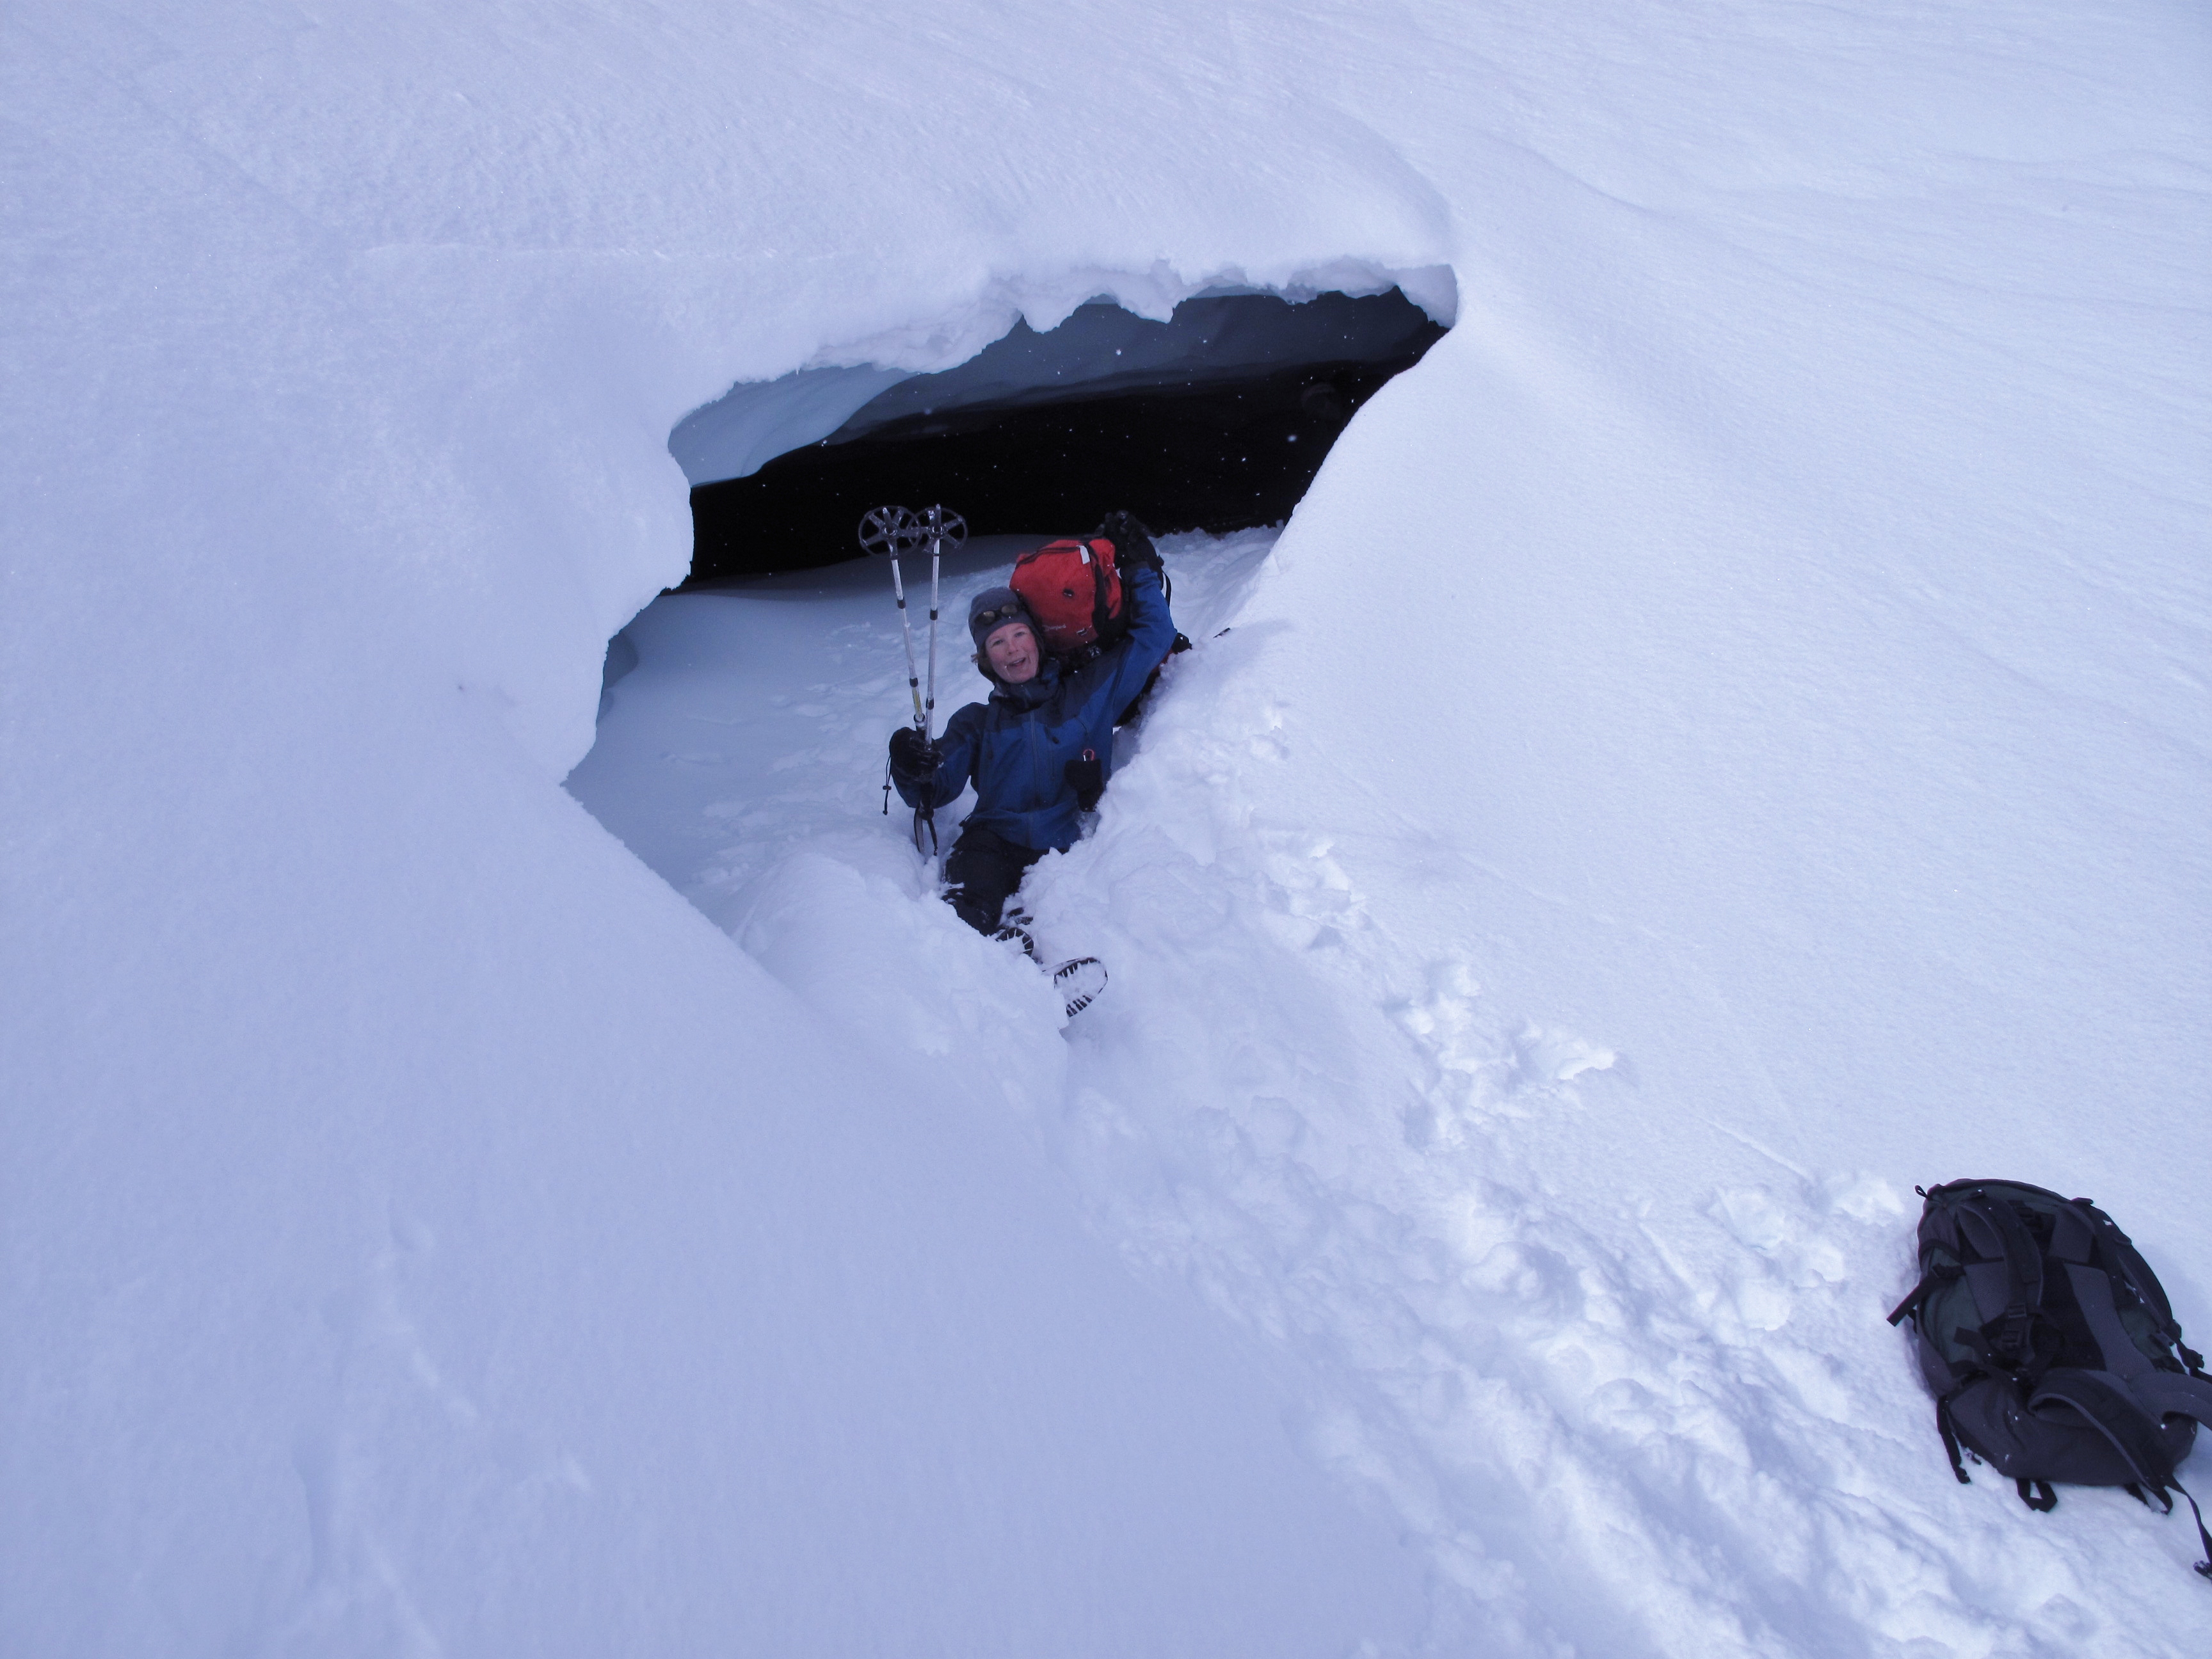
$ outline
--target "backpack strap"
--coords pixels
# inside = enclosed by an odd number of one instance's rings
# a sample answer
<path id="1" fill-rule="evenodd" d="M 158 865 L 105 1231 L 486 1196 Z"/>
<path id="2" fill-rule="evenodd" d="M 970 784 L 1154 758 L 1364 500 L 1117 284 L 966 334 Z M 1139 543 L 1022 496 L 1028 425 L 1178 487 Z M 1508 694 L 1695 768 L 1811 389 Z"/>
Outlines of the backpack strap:
<path id="1" fill-rule="evenodd" d="M 2197 1574 L 2212 1579 L 2212 1536 L 2193 1496 L 2175 1477 L 2173 1462 L 2159 1429 L 2155 1411 L 2147 1416 L 2142 1403 L 2112 1374 L 2069 1368 L 2053 1368 L 2028 1404 L 2032 1414 L 2046 1415 L 2045 1406 L 2065 1406 L 2103 1435 L 2137 1477 L 2124 1488 L 2148 1505 L 2145 1487 L 2172 1513 L 2170 1488 L 2189 1501 L 2205 1559 L 2193 1565 Z M 2045 1512 L 2056 1507 L 2057 1494 L 2049 1481 L 2021 1478 L 2014 1482 L 2021 1499 L 2030 1509 Z M 2201 1386 L 2197 1381 L 2154 1371 L 2154 1375 L 2180 1388 Z"/>
<path id="2" fill-rule="evenodd" d="M 1106 642 L 1111 617 L 1109 592 L 1109 579 L 1105 562 L 1106 556 L 1099 551 L 1095 540 L 1084 542 L 1085 551 L 1093 571 L 1095 592 L 1093 627 L 1094 639 L 1103 646 Z M 1110 550 L 1113 544 L 1108 540 L 1107 546 Z"/>
<path id="3" fill-rule="evenodd" d="M 2154 1422 L 2110 1374 L 2056 1368 L 2048 1374 L 2030 1406 L 2033 1412 L 2046 1401 L 2063 1402 L 2102 1432 L 2138 1475 L 2138 1482 L 2164 1498 L 2167 1486 L 2179 1492 L 2190 1504 L 2205 1558 L 2193 1567 L 2197 1573 L 2212 1579 L 2212 1534 L 2208 1532 L 2195 1498 L 2174 1478 L 2174 1467 Z M 2167 1381 L 2185 1387 L 2197 1381 L 2160 1373 Z"/>
<path id="4" fill-rule="evenodd" d="M 2203 1374 L 2203 1357 L 2186 1346 L 2180 1326 L 2172 1315 L 2170 1301 L 2152 1268 L 2117 1224 L 2089 1200 L 2076 1198 L 2070 1203 L 2087 1218 L 2107 1265 L 2123 1278 L 2141 1304 L 2160 1325 L 2162 1336 L 2173 1346 L 2192 1375 Z"/>
<path id="5" fill-rule="evenodd" d="M 2205 1559 L 2195 1565 L 2194 1571 L 2202 1576 L 2212 1579 L 2212 1533 L 2208 1532 L 2201 1510 L 2193 1496 L 2177 1480 L 2171 1482 L 2175 1491 L 2179 1491 L 2190 1504 L 2199 1535 L 2200 1545 L 2205 1553 Z"/>
<path id="6" fill-rule="evenodd" d="M 1928 1297 L 1941 1284 L 1958 1279 L 1963 1273 L 1963 1269 L 1956 1266 L 1942 1265 L 1930 1267 L 1906 1296 L 1887 1316 L 1887 1322 L 1893 1328 L 1908 1316 L 1911 1316 L 1917 1326 L 1922 1310 Z"/>
<path id="7" fill-rule="evenodd" d="M 1984 1322 L 1983 1330 L 1996 1360 L 2012 1370 L 2033 1365 L 2033 1325 L 2043 1302 L 2044 1271 L 2042 1252 L 2009 1203 L 1976 1193 L 1956 1200 L 1961 1233 L 1970 1235 L 1978 1253 L 1989 1260 L 1966 1264 L 1965 1273 L 1974 1291 L 1978 1312 L 1997 1304 L 2002 1311 Z"/>
<path id="8" fill-rule="evenodd" d="M 1956 1480 L 1960 1484 L 1972 1484 L 1965 1467 L 1960 1442 L 1951 1418 L 1951 1403 L 1960 1390 L 1955 1388 L 1937 1399 L 1936 1408 L 1937 1428 Z"/>
<path id="9" fill-rule="evenodd" d="M 2154 1420 L 2174 1415 L 2191 1417 L 2201 1425 L 2212 1427 L 2212 1380 L 2152 1369 L 2127 1380 L 2130 1391 Z"/>
<path id="10" fill-rule="evenodd" d="M 2077 1304 L 2113 1371 L 2106 1373 L 2055 1369 L 2046 1373 L 2030 1406 L 2031 1412 L 2045 1401 L 2063 1401 L 2105 1435 L 2139 1477 L 2130 1490 L 2150 1489 L 2171 1513 L 2170 1487 L 2189 1502 L 2205 1558 L 2193 1566 L 2197 1574 L 2212 1579 L 2212 1534 L 2193 1496 L 2177 1479 L 2161 1428 L 2165 1417 L 2185 1416 L 2212 1426 L 2212 1381 L 2203 1377 L 2195 1356 L 2188 1356 L 2191 1375 L 2160 1369 L 2133 1342 L 2118 1316 L 2109 1274 L 2100 1268 L 2069 1262 L 2066 1269 Z M 2093 1210 L 2108 1259 L 2117 1256 L 2113 1238 L 2140 1264 L 2141 1259 L 2108 1219 Z M 2165 1302 L 2161 1291 L 2153 1304 L 2131 1272 L 2130 1283 L 2155 1319 Z M 2167 1311 L 2160 1334 L 2178 1342 L 2179 1331 Z M 2141 1271 L 2154 1291 L 2159 1288 L 2145 1263 Z"/>
<path id="11" fill-rule="evenodd" d="M 2133 1243 L 2112 1218 L 2087 1198 L 2071 1200 L 2088 1218 L 2109 1266 L 2118 1272 L 2162 1324 L 2172 1324 L 2171 1304 L 2155 1274 Z"/>
<path id="12" fill-rule="evenodd" d="M 2172 1483 L 2174 1471 L 2172 1457 L 2154 1419 L 2120 1378 L 2110 1372 L 2055 1367 L 2047 1372 L 2029 1403 L 2031 1413 L 2045 1414 L 2043 1408 L 2052 1404 L 2064 1405 L 2098 1430 L 2119 1454 L 2142 1485 L 2160 1490 Z"/>
<path id="13" fill-rule="evenodd" d="M 2151 1359 L 2136 1346 L 2118 1317 L 2110 1277 L 2102 1268 L 2070 1262 L 2064 1267 L 2077 1304 L 2102 1352 L 2106 1368 L 2125 1381 L 2132 1382 L 2136 1377 L 2155 1370 Z"/>
<path id="14" fill-rule="evenodd" d="M 1909 1316 L 1925 1336 L 1926 1305 L 1930 1298 L 1945 1285 L 1957 1282 L 1966 1276 L 1966 1268 L 1955 1263 L 1939 1263 L 1927 1267 L 1921 1279 L 1888 1315 L 1887 1322 L 1894 1328 Z"/>
<path id="15" fill-rule="evenodd" d="M 2212 1380 L 2160 1369 L 2132 1340 L 2118 1316 L 2108 1275 L 2098 1268 L 2069 1264 L 2067 1270 L 2076 1299 L 2091 1332 L 2103 1351 L 2106 1366 L 2123 1383 L 2154 1424 L 2166 1415 L 2187 1416 L 2212 1427 Z"/>
<path id="16" fill-rule="evenodd" d="M 2051 1213 L 2052 1225 L 2051 1237 L 2045 1253 L 2051 1259 L 2069 1263 L 2087 1263 L 2095 1260 L 2098 1232 L 2091 1215 L 2084 1211 L 2081 1200 L 2070 1200 L 2054 1208 Z"/>

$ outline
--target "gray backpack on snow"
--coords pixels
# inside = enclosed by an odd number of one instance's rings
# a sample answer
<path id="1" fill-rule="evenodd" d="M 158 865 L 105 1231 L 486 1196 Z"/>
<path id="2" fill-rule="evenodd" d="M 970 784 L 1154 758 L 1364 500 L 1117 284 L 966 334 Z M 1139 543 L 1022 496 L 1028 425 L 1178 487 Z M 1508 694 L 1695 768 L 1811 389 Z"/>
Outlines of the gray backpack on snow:
<path id="1" fill-rule="evenodd" d="M 2047 1189 L 2007 1181 L 1962 1181 L 1918 1191 L 1926 1200 L 1917 1231 L 1921 1281 L 1889 1316 L 1892 1325 L 1910 1319 L 1922 1370 L 1936 1400 L 1937 1427 L 1959 1482 L 1969 1482 L 1960 1448 L 2014 1480 L 2023 1503 L 2041 1512 L 2057 1506 L 2051 1482 L 2119 1486 L 2172 1512 L 2171 1487 L 2189 1501 L 2207 1557 L 2195 1570 L 2212 1578 L 2212 1543 L 2195 1501 L 2174 1478 L 2202 1424 L 2212 1423 L 2212 1387 L 2199 1354 L 2187 1347 L 2157 1276 L 2112 1218 L 2087 1199 L 2067 1200 Z"/>

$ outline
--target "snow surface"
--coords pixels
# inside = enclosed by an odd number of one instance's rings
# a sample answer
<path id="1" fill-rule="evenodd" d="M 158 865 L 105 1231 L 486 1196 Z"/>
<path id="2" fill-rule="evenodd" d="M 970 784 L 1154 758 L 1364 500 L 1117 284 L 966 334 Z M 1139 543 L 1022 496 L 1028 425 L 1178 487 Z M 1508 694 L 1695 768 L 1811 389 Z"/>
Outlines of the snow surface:
<path id="1" fill-rule="evenodd" d="M 1906 1282 L 1911 1182 L 1997 1172 L 2094 1194 L 2137 1237 L 2198 1335 L 2212 1322 L 2202 1084 L 2208 985 L 2208 57 L 2197 9 L 1961 6 L 1109 5 L 1047 16 L 946 0 L 887 10 L 826 5 L 104 6 L 24 0 L 0 19 L 5 163 L 0 1054 L 0 1647 L 11 1653 L 772 1651 L 2194 1654 L 2204 1607 L 2186 1528 L 2104 1492 L 2031 1516 L 2000 1482 L 1952 1483 L 1886 1308 Z M 1113 961 L 1109 997 L 1065 1031 L 1034 977 L 954 925 L 872 802 L 890 618 L 829 601 L 726 598 L 654 608 L 606 729 L 693 712 L 737 721 L 634 757 L 635 858 L 557 787 L 591 747 L 606 639 L 684 568 L 689 529 L 671 428 L 734 384 L 859 364 L 935 371 L 1103 294 L 1150 317 L 1211 286 L 1323 287 L 1443 267 L 1460 296 L 1455 331 L 1360 411 L 1279 542 L 1174 550 L 1193 617 L 1236 624 L 1180 664 L 1091 839 L 1038 874 L 1040 922 Z M 1089 88 L 1113 119 L 1060 119 Z"/>

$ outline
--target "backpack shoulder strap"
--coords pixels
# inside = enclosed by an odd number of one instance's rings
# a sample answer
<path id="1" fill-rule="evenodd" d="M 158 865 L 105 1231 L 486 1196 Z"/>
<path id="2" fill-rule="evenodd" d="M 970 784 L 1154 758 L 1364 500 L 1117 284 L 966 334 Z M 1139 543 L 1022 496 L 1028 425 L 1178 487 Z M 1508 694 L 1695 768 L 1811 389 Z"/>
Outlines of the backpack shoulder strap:
<path id="1" fill-rule="evenodd" d="M 2070 1200 L 2088 1220 L 2103 1259 L 2128 1285 L 2139 1302 L 2161 1324 L 2161 1333 L 2176 1348 L 2192 1373 L 2202 1373 L 2203 1357 L 2186 1346 L 2179 1324 L 2173 1317 L 2170 1301 L 2154 1272 L 2118 1224 L 2088 1199 Z"/>
<path id="2" fill-rule="evenodd" d="M 2212 1426 L 2212 1381 L 2153 1369 L 2128 1380 L 2129 1390 L 2154 1420 L 2168 1416 L 2191 1417 L 2202 1425 Z"/>
<path id="3" fill-rule="evenodd" d="M 2043 1304 L 2044 1264 L 2042 1252 L 2008 1202 L 1975 1193 L 1954 1200 L 1962 1233 L 1987 1261 L 1966 1264 L 1966 1273 L 1984 1312 L 1992 1302 L 2000 1304 L 2002 1310 L 1987 1323 L 2001 1326 L 1990 1340 L 1996 1356 L 2015 1364 L 2026 1362 L 2030 1353 L 2033 1318 Z"/>
<path id="4" fill-rule="evenodd" d="M 2127 1390 L 2154 1425 L 2168 1415 L 2187 1416 L 2212 1427 L 2212 1380 L 2159 1368 L 2130 1337 L 2118 1314 L 2108 1275 L 2100 1268 L 2069 1263 L 2066 1270 L 2077 1303 L 2104 1355 L 2107 1370 Z"/>
<path id="5" fill-rule="evenodd" d="M 1103 644 L 1106 640 L 1112 618 L 1109 600 L 1108 562 L 1112 556 L 1112 542 L 1097 537 L 1083 544 L 1094 575 L 1094 604 L 1093 623 L 1094 638 Z"/>
<path id="6" fill-rule="evenodd" d="M 2152 1407 L 2154 1414 L 2187 1414 L 2212 1427 L 2212 1380 L 2203 1376 L 2196 1355 L 2184 1347 L 2181 1357 L 2191 1367 L 2187 1376 L 2160 1368 L 2134 1341 L 2119 1318 L 2109 1276 L 2102 1268 L 2068 1263 L 2066 1270 L 2077 1304 L 2104 1356 L 2106 1365 L 2148 1403 L 2153 1393 L 2164 1403 Z M 2172 1336 L 2174 1328 L 2170 1323 L 2162 1335 Z"/>
<path id="7" fill-rule="evenodd" d="M 2077 1304 L 2101 1351 L 2106 1369 L 2127 1382 L 2155 1370 L 2153 1361 L 2133 1340 L 2118 1316 L 2110 1275 L 2101 1267 L 2077 1263 L 2067 1263 L 2064 1269 Z"/>

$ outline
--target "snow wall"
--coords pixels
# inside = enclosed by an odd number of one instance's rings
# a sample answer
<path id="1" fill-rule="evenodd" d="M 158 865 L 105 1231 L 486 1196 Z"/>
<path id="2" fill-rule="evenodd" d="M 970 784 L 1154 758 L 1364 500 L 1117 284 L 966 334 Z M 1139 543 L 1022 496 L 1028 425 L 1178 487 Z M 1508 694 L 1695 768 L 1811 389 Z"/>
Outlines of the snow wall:
<path id="1" fill-rule="evenodd" d="M 2092 1494 L 2030 1518 L 1992 1481 L 1954 1489 L 1881 1307 L 1903 1286 L 1912 1182 L 1997 1172 L 2094 1194 L 2151 1252 L 2187 1322 L 2212 1321 L 2200 1079 L 2207 1001 L 2205 27 L 2183 9 L 1607 7 L 1108 7 L 1044 20 L 955 3 L 878 14 L 806 7 L 95 8 L 29 0 L 0 20 L 6 161 L 4 1025 L 0 1644 L 11 1651 L 1295 1651 L 2185 1652 L 2200 1613 L 2183 1532 Z M 1309 1210 L 1227 1206 L 1197 1127 L 1100 1123 L 1109 1183 L 1055 1158 L 1024 1111 L 1102 1087 L 1017 987 L 939 1062 L 879 1065 L 830 997 L 794 993 L 647 872 L 557 788 L 590 742 L 605 639 L 684 565 L 688 527 L 671 428 L 735 382 L 843 365 L 934 370 L 1103 293 L 1148 316 L 1209 285 L 1365 285 L 1447 265 L 1459 326 L 1346 432 L 1247 607 L 1204 719 L 1118 781 L 1097 878 L 1170 865 L 1273 882 L 1283 951 L 1314 951 L 1309 1015 L 1350 1033 L 1267 1100 L 1294 1123 L 1308 1085 L 1376 1115 L 1319 1164 L 1276 1139 Z M 1183 779 L 1218 781 L 1218 821 L 1147 858 L 1142 814 Z M 1328 1197 L 1361 1171 L 1435 1170 L 1408 1208 Z M 1112 119 L 1061 119 L 1074 87 L 1106 88 Z"/>

